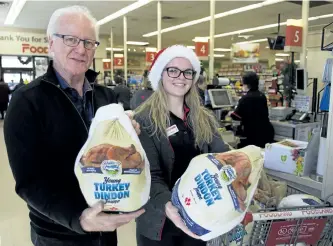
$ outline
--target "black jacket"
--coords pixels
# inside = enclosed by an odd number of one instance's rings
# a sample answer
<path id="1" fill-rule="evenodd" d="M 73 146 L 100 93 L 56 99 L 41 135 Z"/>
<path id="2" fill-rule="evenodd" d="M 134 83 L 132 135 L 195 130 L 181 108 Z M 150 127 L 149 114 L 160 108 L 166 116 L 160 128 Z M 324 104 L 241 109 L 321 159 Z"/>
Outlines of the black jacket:
<path id="1" fill-rule="evenodd" d="M 141 134 L 138 136 L 145 151 L 150 164 L 151 176 L 151 182 L 150 199 L 145 208 L 146 212 L 137 219 L 137 233 L 153 240 L 161 240 L 163 227 L 166 219 L 165 210 L 165 204 L 171 200 L 171 192 L 169 188 L 172 184 L 172 172 L 175 159 L 175 155 L 168 138 L 161 136 L 153 135 L 149 128 L 152 124 L 149 118 L 149 112 L 134 116 L 136 120 L 141 126 Z M 199 145 L 200 153 L 215 153 L 228 151 L 229 147 L 224 144 L 220 134 L 217 131 L 211 143 L 203 143 Z"/>
<path id="2" fill-rule="evenodd" d="M 80 226 L 79 218 L 83 210 L 88 207 L 79 187 L 79 185 L 74 173 L 74 166 L 76 157 L 88 137 L 88 129 L 75 107 L 60 87 L 51 63 L 46 74 L 38 78 L 14 93 L 6 117 L 4 125 L 4 133 L 10 165 L 16 182 L 16 193 L 27 202 L 30 212 L 31 225 L 39 235 L 60 238 L 85 237 L 96 236 L 96 233 L 85 233 Z M 116 102 L 114 94 L 112 90 L 96 84 L 92 84 L 93 90 L 88 96 L 92 98 L 94 114 L 99 107 Z M 86 74 L 87 79 L 91 82 L 95 81 L 97 74 L 90 69 Z"/>
<path id="3" fill-rule="evenodd" d="M 140 90 L 136 91 L 130 101 L 130 105 L 132 110 L 134 110 L 138 107 L 151 96 L 154 92 L 153 90 L 149 89 L 143 89 L 145 90 Z"/>
<path id="4" fill-rule="evenodd" d="M 123 85 L 119 85 L 114 88 L 114 92 L 116 96 L 116 99 L 120 104 L 121 102 L 125 110 L 129 110 L 130 108 L 130 100 L 131 94 L 130 90 L 127 86 Z"/>
<path id="5" fill-rule="evenodd" d="M 274 129 L 270 122 L 266 96 L 258 90 L 251 90 L 240 99 L 237 107 L 234 113 L 231 115 L 234 120 L 240 120 L 243 128 L 243 135 L 246 139 L 242 140 L 240 147 L 244 147 L 248 145 L 255 145 L 263 148 L 266 145 L 264 144 L 273 142 L 274 138 Z"/>

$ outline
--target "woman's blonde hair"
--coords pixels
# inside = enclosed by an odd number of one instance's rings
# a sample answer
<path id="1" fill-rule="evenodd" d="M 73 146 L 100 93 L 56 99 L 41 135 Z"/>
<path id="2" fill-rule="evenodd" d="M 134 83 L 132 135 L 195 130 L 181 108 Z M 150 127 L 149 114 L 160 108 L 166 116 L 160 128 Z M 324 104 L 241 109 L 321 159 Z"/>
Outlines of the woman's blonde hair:
<path id="1" fill-rule="evenodd" d="M 195 137 L 195 141 L 196 145 L 203 143 L 209 143 L 213 141 L 214 134 L 217 134 L 218 123 L 214 115 L 207 109 L 201 105 L 200 98 L 198 94 L 197 89 L 193 81 L 191 88 L 185 96 L 185 103 L 190 110 L 188 117 L 188 123 L 193 132 Z M 153 93 L 148 99 L 135 110 L 135 114 L 145 113 L 149 112 L 149 120 L 151 124 L 149 127 L 152 135 L 156 134 L 161 135 L 167 137 L 166 130 L 170 125 L 170 116 L 168 106 L 167 95 L 165 90 L 160 80 L 158 90 Z"/>

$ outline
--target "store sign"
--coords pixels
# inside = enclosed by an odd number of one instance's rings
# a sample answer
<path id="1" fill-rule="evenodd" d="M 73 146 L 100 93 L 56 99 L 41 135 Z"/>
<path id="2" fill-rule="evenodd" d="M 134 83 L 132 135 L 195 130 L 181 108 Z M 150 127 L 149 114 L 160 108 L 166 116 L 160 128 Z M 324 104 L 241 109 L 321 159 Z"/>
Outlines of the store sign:
<path id="1" fill-rule="evenodd" d="M 196 42 L 195 45 L 195 51 L 196 55 L 200 58 L 198 59 L 204 60 L 208 60 L 209 50 L 209 46 L 208 42 Z"/>
<path id="2" fill-rule="evenodd" d="M 146 62 L 148 63 L 152 63 L 154 61 L 156 54 L 156 52 L 146 52 Z"/>
<path id="3" fill-rule="evenodd" d="M 299 225 L 296 220 L 292 221 L 275 221 L 272 223 L 270 231 L 266 245 L 277 245 L 294 243 L 301 242 L 307 245 L 316 245 L 320 239 L 321 235 L 326 223 L 327 219 L 304 219 Z M 297 240 L 296 236 L 297 234 Z"/>
<path id="4" fill-rule="evenodd" d="M 242 43 L 237 43 L 232 45 L 232 52 L 231 50 L 232 59 L 233 63 L 241 63 L 245 64 L 250 63 L 257 63 L 259 62 L 260 50 L 260 44 L 258 43 L 248 43 L 240 44 Z"/>
<path id="5" fill-rule="evenodd" d="M 298 20 L 287 20 L 285 46 L 284 50 L 288 52 L 301 52 L 302 48 L 302 43 L 303 33 L 302 22 Z"/>
<path id="6" fill-rule="evenodd" d="M 7 55 L 44 55 L 48 54 L 48 40 L 46 35 L 44 34 L 14 32 L 0 31 L 0 54 Z"/>
<path id="7" fill-rule="evenodd" d="M 103 62 L 103 69 L 106 70 L 111 70 L 111 62 Z"/>
<path id="8" fill-rule="evenodd" d="M 124 57 L 117 57 L 115 58 L 114 59 L 114 67 L 117 68 L 123 68 L 124 64 Z"/>

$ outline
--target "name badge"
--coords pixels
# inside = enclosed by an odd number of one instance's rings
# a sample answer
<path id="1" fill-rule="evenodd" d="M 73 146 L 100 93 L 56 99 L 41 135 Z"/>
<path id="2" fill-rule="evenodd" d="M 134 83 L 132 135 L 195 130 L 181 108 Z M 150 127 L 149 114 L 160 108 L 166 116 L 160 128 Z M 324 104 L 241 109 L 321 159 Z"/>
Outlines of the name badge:
<path id="1" fill-rule="evenodd" d="M 178 132 L 179 132 L 179 130 L 176 125 L 174 125 L 170 126 L 170 127 L 166 129 L 167 135 L 168 137 Z"/>

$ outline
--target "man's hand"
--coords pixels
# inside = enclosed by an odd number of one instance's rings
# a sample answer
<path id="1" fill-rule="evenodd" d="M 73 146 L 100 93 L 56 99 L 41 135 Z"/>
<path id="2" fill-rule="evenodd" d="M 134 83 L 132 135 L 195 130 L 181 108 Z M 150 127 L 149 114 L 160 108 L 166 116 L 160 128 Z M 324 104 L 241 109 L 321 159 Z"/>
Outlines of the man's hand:
<path id="1" fill-rule="evenodd" d="M 126 115 L 130 118 L 133 126 L 138 136 L 141 132 L 140 127 L 140 124 L 133 119 L 133 111 L 129 110 L 128 110 L 124 112 L 126 113 Z"/>
<path id="2" fill-rule="evenodd" d="M 143 214 L 146 210 L 142 209 L 136 212 L 125 214 L 116 215 L 114 214 L 107 214 L 102 212 L 104 204 L 101 201 L 94 206 L 90 208 L 85 209 L 82 214 L 80 219 L 80 223 L 83 230 L 87 232 L 102 232 L 100 231 L 108 232 L 116 230 L 119 227 L 128 223 Z"/>
<path id="3" fill-rule="evenodd" d="M 178 212 L 178 210 L 177 208 L 173 206 L 171 202 L 168 202 L 165 206 L 165 211 L 167 216 L 175 225 L 177 227 L 183 231 L 185 233 L 193 238 L 198 239 L 200 239 L 200 237 L 191 232 L 186 226 L 183 221 Z"/>

